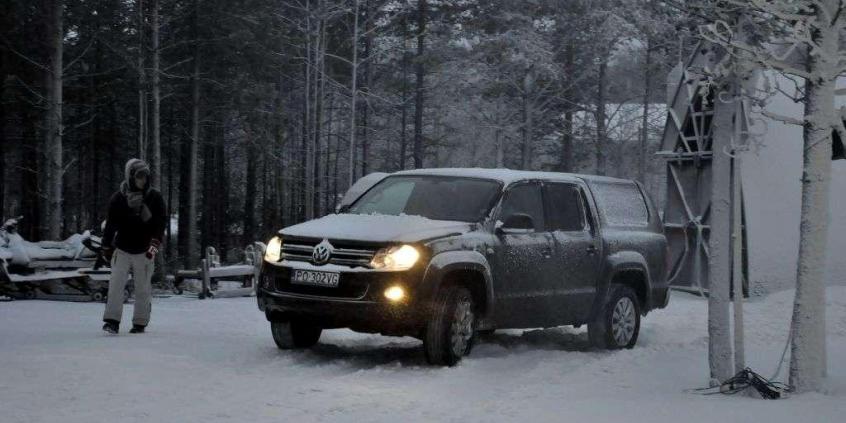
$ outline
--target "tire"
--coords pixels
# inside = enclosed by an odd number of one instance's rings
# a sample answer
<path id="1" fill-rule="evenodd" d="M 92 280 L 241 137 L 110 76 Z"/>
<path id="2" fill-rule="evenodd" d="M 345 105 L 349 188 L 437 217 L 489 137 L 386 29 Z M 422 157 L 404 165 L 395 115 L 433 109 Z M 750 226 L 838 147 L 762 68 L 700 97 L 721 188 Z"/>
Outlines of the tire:
<path id="1" fill-rule="evenodd" d="M 309 348 L 315 345 L 321 336 L 322 328 L 294 320 L 292 321 L 271 321 L 271 331 L 275 342 L 278 348 L 284 350 Z"/>
<path id="2" fill-rule="evenodd" d="M 605 349 L 632 349 L 636 343 L 639 334 L 641 310 L 638 298 L 634 290 L 627 286 L 612 284 L 610 291 L 610 295 L 596 319 L 588 325 L 588 333 L 591 344 L 595 347 Z"/>
<path id="3" fill-rule="evenodd" d="M 472 296 L 466 288 L 459 286 L 451 286 L 439 291 L 432 308 L 432 314 L 427 323 L 424 335 L 424 351 L 428 362 L 433 365 L 443 365 L 452 366 L 458 363 L 464 356 L 469 354 L 472 348 L 474 339 L 474 331 L 476 323 L 475 306 Z"/>

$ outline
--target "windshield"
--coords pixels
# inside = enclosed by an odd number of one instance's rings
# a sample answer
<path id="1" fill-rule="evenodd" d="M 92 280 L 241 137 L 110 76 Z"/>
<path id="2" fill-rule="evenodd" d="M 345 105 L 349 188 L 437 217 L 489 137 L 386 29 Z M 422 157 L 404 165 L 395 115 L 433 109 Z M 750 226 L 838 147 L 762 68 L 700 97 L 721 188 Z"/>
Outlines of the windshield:
<path id="1" fill-rule="evenodd" d="M 487 214 L 501 188 L 500 183 L 496 181 L 461 177 L 427 176 L 392 176 L 386 178 L 368 191 L 353 204 L 347 212 L 354 214 L 419 215 L 434 220 L 446 220 L 470 222 L 478 222 Z"/>

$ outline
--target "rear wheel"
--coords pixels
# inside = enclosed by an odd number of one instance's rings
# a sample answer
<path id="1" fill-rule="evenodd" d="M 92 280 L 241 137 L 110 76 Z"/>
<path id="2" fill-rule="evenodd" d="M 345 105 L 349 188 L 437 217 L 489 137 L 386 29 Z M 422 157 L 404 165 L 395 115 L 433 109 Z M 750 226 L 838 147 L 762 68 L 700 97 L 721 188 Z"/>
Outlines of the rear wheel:
<path id="1" fill-rule="evenodd" d="M 439 291 L 432 309 L 432 314 L 426 327 L 424 339 L 424 349 L 427 360 L 430 364 L 453 366 L 472 350 L 473 338 L 476 318 L 475 313 L 475 305 L 471 294 L 466 288 L 459 286 L 451 286 Z"/>
<path id="2" fill-rule="evenodd" d="M 640 306 L 637 295 L 630 287 L 616 284 L 611 286 L 610 295 L 595 321 L 589 324 L 588 331 L 591 344 L 599 348 L 614 349 L 633 348 L 638 338 L 640 326 Z"/>
<path id="3" fill-rule="evenodd" d="M 322 331 L 319 327 L 295 320 L 288 321 L 271 321 L 271 329 L 274 340 L 278 348 L 285 350 L 294 349 L 310 348 L 318 342 Z"/>

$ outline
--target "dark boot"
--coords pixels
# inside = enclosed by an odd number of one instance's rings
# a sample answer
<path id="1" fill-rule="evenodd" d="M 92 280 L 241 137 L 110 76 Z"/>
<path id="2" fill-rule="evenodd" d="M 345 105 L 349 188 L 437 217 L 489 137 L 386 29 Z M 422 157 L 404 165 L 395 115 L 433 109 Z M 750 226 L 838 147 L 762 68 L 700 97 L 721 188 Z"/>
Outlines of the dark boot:
<path id="1" fill-rule="evenodd" d="M 144 333 L 145 331 L 145 326 L 141 325 L 133 325 L 132 329 L 128 332 L 132 334 L 137 334 Z"/>
<path id="2" fill-rule="evenodd" d="M 105 323 L 102 328 L 103 330 L 104 331 L 110 334 L 118 334 L 119 330 L 119 322 L 111 319 L 108 319 L 104 320 Z"/>

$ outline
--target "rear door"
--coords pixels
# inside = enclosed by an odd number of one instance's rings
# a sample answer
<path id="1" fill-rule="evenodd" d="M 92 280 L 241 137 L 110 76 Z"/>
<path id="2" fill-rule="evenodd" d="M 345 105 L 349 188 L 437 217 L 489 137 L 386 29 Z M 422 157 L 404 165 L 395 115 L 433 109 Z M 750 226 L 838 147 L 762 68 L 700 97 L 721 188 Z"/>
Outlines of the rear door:
<path id="1" fill-rule="evenodd" d="M 540 325 L 549 318 L 544 314 L 545 292 L 554 269 L 552 265 L 552 257 L 554 250 L 553 236 L 546 228 L 546 219 L 542 194 L 543 190 L 540 182 L 532 181 L 512 185 L 504 194 L 498 217 L 501 222 L 514 213 L 524 213 L 532 217 L 534 228 L 533 232 L 516 234 L 501 233 L 497 235 L 500 242 L 493 268 L 493 276 L 497 307 L 495 316 L 499 327 L 527 327 Z"/>
<path id="2" fill-rule="evenodd" d="M 554 319 L 556 324 L 573 324 L 587 321 L 596 293 L 596 285 L 600 266 L 599 241 L 593 218 L 588 211 L 584 189 L 578 184 L 549 182 L 544 184 L 547 226 L 554 240 L 553 258 L 551 264 L 553 278 L 547 279 L 548 285 L 545 290 L 549 293 L 545 307 Z"/>

